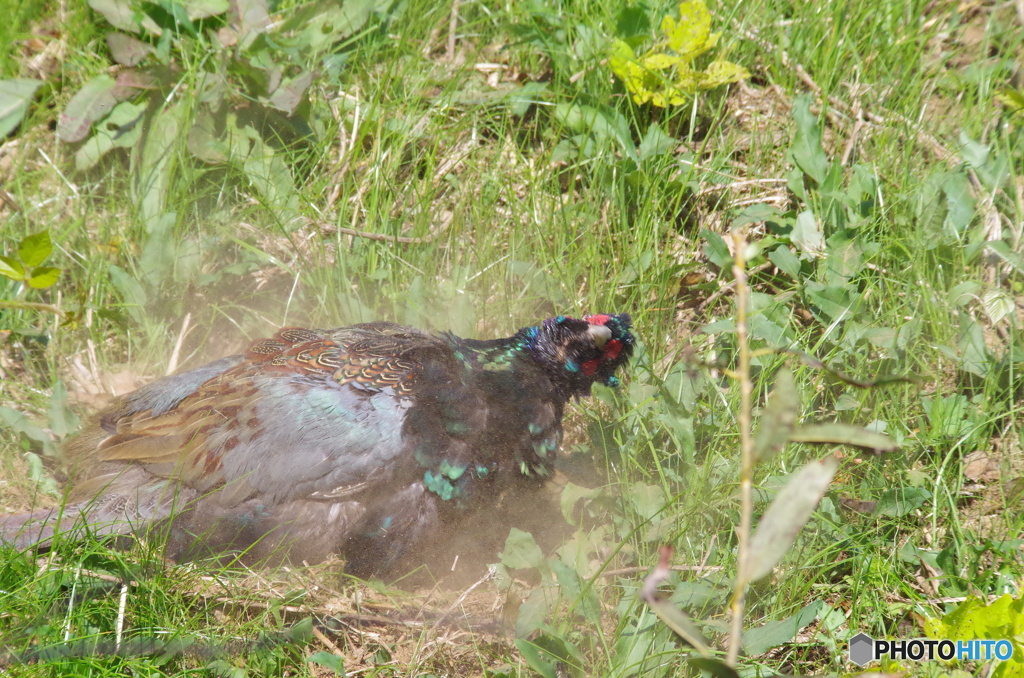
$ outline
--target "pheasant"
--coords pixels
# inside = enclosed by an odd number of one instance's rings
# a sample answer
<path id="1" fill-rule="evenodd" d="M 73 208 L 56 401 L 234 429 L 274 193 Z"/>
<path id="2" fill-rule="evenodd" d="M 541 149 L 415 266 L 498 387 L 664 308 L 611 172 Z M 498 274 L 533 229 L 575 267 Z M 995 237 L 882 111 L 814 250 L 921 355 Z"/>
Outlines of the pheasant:
<path id="1" fill-rule="evenodd" d="M 551 318 L 504 339 L 472 340 L 380 322 L 323 330 L 289 327 L 251 345 L 242 353 L 158 380 L 116 400 L 65 446 L 71 487 L 63 508 L 0 516 L 0 542 L 20 548 L 47 547 L 57 533 L 111 535 L 167 531 L 167 555 L 177 561 L 227 554 L 251 562 L 320 562 L 335 554 L 346 558 L 346 571 L 362 577 L 387 573 L 421 546 L 453 538 L 453 531 L 506 496 L 527 498 L 552 474 L 561 439 L 563 410 L 568 401 L 589 394 L 592 383 L 617 384 L 615 372 L 629 360 L 635 346 L 628 314 Z"/>

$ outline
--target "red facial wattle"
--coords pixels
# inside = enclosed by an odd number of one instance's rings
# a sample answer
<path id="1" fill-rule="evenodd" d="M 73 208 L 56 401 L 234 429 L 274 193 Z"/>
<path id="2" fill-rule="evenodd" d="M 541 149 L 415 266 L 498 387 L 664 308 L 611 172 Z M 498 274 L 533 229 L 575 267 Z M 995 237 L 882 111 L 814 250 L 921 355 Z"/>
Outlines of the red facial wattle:
<path id="1" fill-rule="evenodd" d="M 601 362 L 606 360 L 613 361 L 619 356 L 623 346 L 621 341 L 617 339 L 613 339 L 608 341 L 599 357 L 582 363 L 580 367 L 582 373 L 586 376 L 593 376 L 596 372 Z"/>

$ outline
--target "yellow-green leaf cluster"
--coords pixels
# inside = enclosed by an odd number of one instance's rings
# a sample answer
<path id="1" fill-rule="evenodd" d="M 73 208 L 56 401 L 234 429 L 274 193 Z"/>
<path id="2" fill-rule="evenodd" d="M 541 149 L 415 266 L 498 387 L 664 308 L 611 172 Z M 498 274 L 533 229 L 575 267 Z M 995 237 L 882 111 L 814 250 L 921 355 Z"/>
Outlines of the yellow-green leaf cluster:
<path id="1" fill-rule="evenodd" d="M 924 632 L 928 638 L 958 640 L 1009 640 L 1014 648 L 1010 659 L 997 664 L 991 674 L 995 678 L 1024 675 L 1024 654 L 1022 648 L 1024 637 L 1024 599 L 1015 599 L 1007 594 L 990 603 L 978 598 L 970 597 L 941 618 L 929 618 L 924 621 Z"/>
<path id="2" fill-rule="evenodd" d="M 612 71 L 624 84 L 637 104 L 651 103 L 659 108 L 683 104 L 694 94 L 749 77 L 749 72 L 741 66 L 725 60 L 715 60 L 702 70 L 694 67 L 694 60 L 715 47 L 721 34 L 711 32 L 711 16 L 703 0 L 685 0 L 679 6 L 679 20 L 669 15 L 663 18 L 660 28 L 664 36 L 646 53 L 638 56 L 629 44 L 622 40 L 614 40 L 609 60 Z"/>

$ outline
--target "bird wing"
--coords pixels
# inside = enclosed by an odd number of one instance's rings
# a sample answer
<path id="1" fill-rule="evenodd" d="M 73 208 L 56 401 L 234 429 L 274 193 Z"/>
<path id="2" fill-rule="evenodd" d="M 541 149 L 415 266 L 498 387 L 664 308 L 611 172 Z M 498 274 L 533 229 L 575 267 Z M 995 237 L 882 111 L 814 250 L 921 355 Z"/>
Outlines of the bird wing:
<path id="1" fill-rule="evenodd" d="M 403 452 L 402 425 L 424 365 L 446 347 L 434 336 L 387 323 L 376 323 L 328 331 L 284 328 L 271 339 L 254 342 L 241 360 L 233 360 L 193 377 L 177 375 L 168 382 L 169 395 L 156 383 L 147 387 L 148 394 L 123 403 L 100 419 L 108 435 L 95 443 L 95 457 L 107 470 L 116 462 L 138 464 L 156 476 L 171 479 L 203 493 L 221 487 L 236 502 L 258 495 L 272 503 L 307 497 L 338 499 L 393 475 Z M 193 381 L 211 372 L 212 376 L 196 386 Z M 180 394 L 191 385 L 191 393 Z"/>

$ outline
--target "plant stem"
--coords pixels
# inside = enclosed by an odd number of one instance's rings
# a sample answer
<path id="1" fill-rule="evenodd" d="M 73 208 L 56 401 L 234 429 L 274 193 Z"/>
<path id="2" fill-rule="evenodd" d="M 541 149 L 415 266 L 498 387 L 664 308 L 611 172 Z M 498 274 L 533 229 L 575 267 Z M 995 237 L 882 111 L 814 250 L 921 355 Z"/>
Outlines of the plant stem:
<path id="1" fill-rule="evenodd" d="M 739 656 L 745 605 L 746 573 L 753 507 L 752 484 L 753 473 L 752 398 L 753 387 L 750 375 L 751 356 L 747 320 L 750 293 L 746 273 L 746 228 L 732 232 L 734 259 L 733 272 L 735 280 L 736 323 L 739 360 L 737 377 L 740 383 L 741 402 L 738 418 L 741 442 L 740 520 L 737 532 L 738 568 L 731 608 L 731 628 L 726 662 L 731 667 L 735 667 Z"/>

